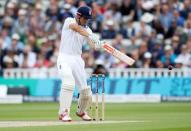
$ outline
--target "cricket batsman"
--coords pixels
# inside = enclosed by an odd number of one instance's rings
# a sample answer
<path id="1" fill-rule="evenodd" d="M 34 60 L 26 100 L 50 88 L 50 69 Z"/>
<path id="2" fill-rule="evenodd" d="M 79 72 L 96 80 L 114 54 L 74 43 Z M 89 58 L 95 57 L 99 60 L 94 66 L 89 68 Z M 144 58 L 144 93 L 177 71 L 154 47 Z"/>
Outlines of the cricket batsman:
<path id="1" fill-rule="evenodd" d="M 92 98 L 92 94 L 91 89 L 87 84 L 87 79 L 85 69 L 85 65 L 84 61 L 81 57 L 82 51 L 82 47 L 84 43 L 88 43 L 95 48 L 101 48 L 101 46 L 102 42 L 93 34 L 91 29 L 87 26 L 88 19 L 90 19 L 92 14 L 92 11 L 90 7 L 86 6 L 81 6 L 77 11 L 76 17 L 74 18 L 68 18 L 66 19 L 62 28 L 61 41 L 59 52 L 59 55 L 57 61 L 57 68 L 62 81 L 61 89 L 60 94 L 60 100 L 59 105 L 60 103 L 59 112 L 59 120 L 66 122 L 73 120 L 70 116 L 70 109 L 72 101 L 73 93 L 75 86 L 77 87 L 80 95 L 79 97 L 78 104 L 78 108 L 76 114 L 78 116 L 82 118 L 82 120 L 86 121 L 90 121 L 91 117 L 87 114 L 86 110 L 89 106 L 91 104 Z"/>

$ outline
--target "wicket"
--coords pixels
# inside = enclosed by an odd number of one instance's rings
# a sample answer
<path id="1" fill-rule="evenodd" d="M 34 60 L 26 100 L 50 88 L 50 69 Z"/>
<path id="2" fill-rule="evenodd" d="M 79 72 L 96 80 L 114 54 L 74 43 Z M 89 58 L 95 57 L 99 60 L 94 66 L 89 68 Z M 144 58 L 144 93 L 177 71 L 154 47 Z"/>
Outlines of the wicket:
<path id="1" fill-rule="evenodd" d="M 95 94 L 95 113 L 93 113 L 94 111 L 94 105 L 93 101 L 92 104 L 90 106 L 90 112 L 92 113 L 90 113 L 93 120 L 99 121 L 100 120 L 104 120 L 105 118 L 105 98 L 104 94 L 105 90 L 104 88 L 105 84 L 104 86 L 105 75 L 103 74 L 92 74 L 92 76 L 90 78 L 90 83 L 91 89 L 93 94 Z M 102 93 L 101 102 L 101 116 L 99 119 L 99 87 L 102 87 L 100 88 Z"/>

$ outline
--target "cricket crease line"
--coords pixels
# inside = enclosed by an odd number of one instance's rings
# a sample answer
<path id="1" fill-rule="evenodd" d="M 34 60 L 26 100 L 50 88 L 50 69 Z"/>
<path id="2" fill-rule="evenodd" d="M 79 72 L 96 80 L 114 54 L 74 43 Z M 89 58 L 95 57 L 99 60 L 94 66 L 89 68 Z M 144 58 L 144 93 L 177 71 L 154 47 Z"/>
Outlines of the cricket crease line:
<path id="1" fill-rule="evenodd" d="M 4 128 L 17 127 L 25 127 L 40 126 L 50 126 L 65 125 L 80 125 L 95 124 L 110 124 L 114 123 L 112 124 L 119 123 L 131 123 L 146 122 L 150 122 L 150 121 L 134 120 L 121 120 L 117 121 L 89 121 L 91 122 L 83 121 L 74 121 L 70 122 L 54 121 L 0 121 L 0 128 Z"/>

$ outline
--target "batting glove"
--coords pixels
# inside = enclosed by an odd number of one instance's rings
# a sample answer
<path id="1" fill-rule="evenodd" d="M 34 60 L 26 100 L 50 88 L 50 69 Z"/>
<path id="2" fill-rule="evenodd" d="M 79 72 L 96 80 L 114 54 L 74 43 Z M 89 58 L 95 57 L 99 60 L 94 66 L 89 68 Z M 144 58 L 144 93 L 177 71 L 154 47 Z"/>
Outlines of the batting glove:
<path id="1" fill-rule="evenodd" d="M 94 44 L 99 42 L 99 39 L 93 34 L 92 34 L 88 36 L 89 40 L 93 42 Z"/>
<path id="2" fill-rule="evenodd" d="M 101 49 L 103 44 L 105 41 L 100 41 L 99 39 L 99 41 L 95 43 L 95 49 Z"/>

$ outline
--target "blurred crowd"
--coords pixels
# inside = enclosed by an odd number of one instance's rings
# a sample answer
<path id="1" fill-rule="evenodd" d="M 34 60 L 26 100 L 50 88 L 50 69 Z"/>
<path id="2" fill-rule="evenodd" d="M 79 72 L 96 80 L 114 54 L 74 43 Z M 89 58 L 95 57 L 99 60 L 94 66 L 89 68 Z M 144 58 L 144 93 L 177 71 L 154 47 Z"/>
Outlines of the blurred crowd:
<path id="1" fill-rule="evenodd" d="M 114 47 L 137 60 L 132 67 L 135 68 L 166 68 L 170 64 L 178 68 L 191 68 L 191 4 L 190 0 L 7 0 L 4 6 L 0 6 L 0 69 L 11 68 L 48 68 L 55 67 L 59 49 L 61 29 L 64 22 L 67 17 L 74 17 L 79 6 L 87 5 L 91 7 L 93 11 L 93 17 L 88 23 L 92 30 L 103 40 L 110 42 Z M 84 58 L 87 68 L 95 68 L 97 67 L 102 69 L 117 68 L 127 68 L 127 65 L 108 54 L 97 50 L 92 49 L 86 44 L 83 48 L 83 52 L 82 57 Z"/>

